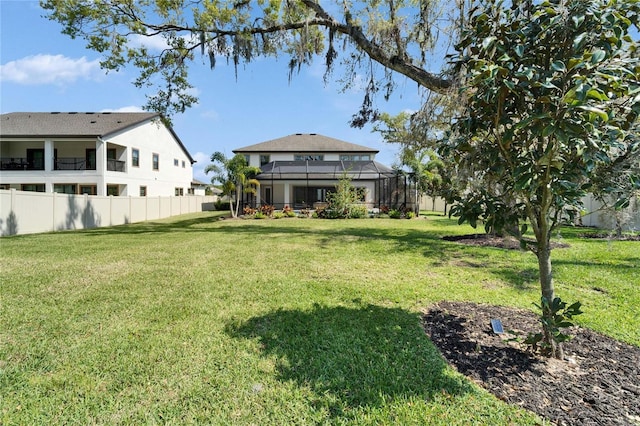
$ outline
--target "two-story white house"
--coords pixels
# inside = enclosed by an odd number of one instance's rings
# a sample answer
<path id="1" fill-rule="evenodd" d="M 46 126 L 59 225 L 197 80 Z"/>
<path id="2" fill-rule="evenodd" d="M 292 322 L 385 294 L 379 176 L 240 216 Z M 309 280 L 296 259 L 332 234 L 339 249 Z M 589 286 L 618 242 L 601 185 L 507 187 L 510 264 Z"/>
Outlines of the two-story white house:
<path id="1" fill-rule="evenodd" d="M 159 114 L 142 112 L 136 113 L 46 112 L 17 112 L 0 115 L 0 189 L 76 194 L 130 196 L 162 196 L 185 195 L 191 192 L 193 177 L 193 159 L 174 131 L 163 123 Z"/>
<path id="2" fill-rule="evenodd" d="M 306 134 L 299 133 L 233 150 L 234 154 L 243 154 L 251 166 L 260 167 L 261 173 L 256 177 L 260 183 L 259 197 L 245 196 L 244 204 L 252 205 L 269 204 L 279 209 L 288 206 L 295 209 L 312 208 L 326 202 L 327 193 L 334 190 L 339 179 L 345 175 L 349 177 L 353 186 L 359 189 L 361 200 L 371 209 L 382 205 L 397 206 L 408 203 L 413 195 L 409 190 L 405 177 L 400 175 L 393 169 L 374 160 L 378 150 L 313 133 Z"/>

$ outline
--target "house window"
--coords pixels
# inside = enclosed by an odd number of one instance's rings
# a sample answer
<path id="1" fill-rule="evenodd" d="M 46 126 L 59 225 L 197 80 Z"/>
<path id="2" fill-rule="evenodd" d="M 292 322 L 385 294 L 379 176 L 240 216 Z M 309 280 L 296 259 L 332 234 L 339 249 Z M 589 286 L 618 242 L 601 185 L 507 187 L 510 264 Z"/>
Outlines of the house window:
<path id="1" fill-rule="evenodd" d="M 54 188 L 53 191 L 57 193 L 72 194 L 76 194 L 76 184 L 54 184 Z"/>
<path id="2" fill-rule="evenodd" d="M 145 186 L 140 186 L 139 190 L 139 194 L 142 198 L 143 197 L 147 196 L 147 187 Z"/>
<path id="3" fill-rule="evenodd" d="M 193 188 L 188 188 L 188 194 L 190 195 L 194 195 L 195 193 L 195 189 Z"/>
<path id="4" fill-rule="evenodd" d="M 340 158 L 341 161 L 370 161 L 371 156 L 367 154 L 357 155 L 352 154 L 348 154 L 346 155 L 341 155 Z"/>
<path id="5" fill-rule="evenodd" d="M 138 149 L 132 149 L 132 166 L 135 167 L 139 167 L 139 156 L 140 154 Z"/>
<path id="6" fill-rule="evenodd" d="M 5 190 L 10 190 L 11 188 L 10 189 L 10 184 L 0 184 L 0 189 Z"/>
<path id="7" fill-rule="evenodd" d="M 155 153 L 153 153 L 152 160 L 152 164 L 153 170 L 159 171 L 159 154 Z"/>
<path id="8" fill-rule="evenodd" d="M 295 154 L 294 156 L 294 160 L 297 161 L 324 161 L 324 155 L 322 154 L 316 154 L 310 153 L 312 154 Z"/>
<path id="9" fill-rule="evenodd" d="M 119 196 L 119 186 L 117 185 L 108 185 L 107 188 L 107 195 L 110 196 Z"/>
<path id="10" fill-rule="evenodd" d="M 177 167 L 179 166 L 179 161 L 178 159 L 174 159 L 174 166 Z"/>
<path id="11" fill-rule="evenodd" d="M 260 166 L 262 166 L 270 162 L 270 155 L 260 155 Z"/>
<path id="12" fill-rule="evenodd" d="M 80 189 L 79 193 L 82 194 L 93 195 L 97 195 L 97 187 L 94 185 L 80 185 Z"/>
<path id="13" fill-rule="evenodd" d="M 185 168 L 185 162 L 186 161 L 182 160 L 182 168 Z"/>
<path id="14" fill-rule="evenodd" d="M 250 155 L 246 154 L 245 153 L 244 157 L 247 164 L 250 165 Z"/>
<path id="15" fill-rule="evenodd" d="M 180 188 L 176 187 L 175 190 L 175 196 L 182 196 L 184 195 L 184 191 L 183 188 Z"/>
<path id="16" fill-rule="evenodd" d="M 21 189 L 22 191 L 41 192 L 45 192 L 45 184 L 23 184 L 21 185 Z"/>

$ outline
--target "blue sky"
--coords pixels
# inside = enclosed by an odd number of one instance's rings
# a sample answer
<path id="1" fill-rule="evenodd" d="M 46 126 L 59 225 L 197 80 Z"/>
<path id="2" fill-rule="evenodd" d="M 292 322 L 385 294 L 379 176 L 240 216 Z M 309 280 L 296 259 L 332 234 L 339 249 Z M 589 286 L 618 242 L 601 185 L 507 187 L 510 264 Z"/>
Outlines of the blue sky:
<path id="1" fill-rule="evenodd" d="M 197 162 L 194 166 L 194 178 L 207 182 L 211 179 L 202 172 L 213 152 L 221 151 L 230 156 L 233 149 L 296 133 L 317 133 L 380 150 L 376 159 L 390 166 L 395 160 L 397 147 L 386 143 L 368 127 L 361 129 L 350 128 L 348 123 L 362 102 L 362 91 L 341 93 L 337 83 L 324 84 L 321 58 L 289 82 L 286 56 L 279 59 L 259 59 L 239 69 L 237 82 L 233 68 L 220 59 L 214 70 L 210 70 L 207 58 L 198 59 L 190 68 L 191 81 L 200 100 L 199 104 L 183 114 L 173 116 L 173 128 Z M 93 111 L 139 111 L 146 102 L 145 92 L 132 85 L 138 71 L 132 67 L 106 74 L 98 66 L 99 54 L 86 49 L 84 40 L 73 40 L 60 33 L 61 26 L 43 17 L 44 13 L 36 1 L 0 1 L 0 112 Z M 420 104 L 419 92 L 415 83 L 398 76 L 398 88 L 389 102 L 377 100 L 379 109 L 395 115 L 403 110 L 416 110 Z M 333 76 L 340 77 L 340 72 L 336 69 Z"/>

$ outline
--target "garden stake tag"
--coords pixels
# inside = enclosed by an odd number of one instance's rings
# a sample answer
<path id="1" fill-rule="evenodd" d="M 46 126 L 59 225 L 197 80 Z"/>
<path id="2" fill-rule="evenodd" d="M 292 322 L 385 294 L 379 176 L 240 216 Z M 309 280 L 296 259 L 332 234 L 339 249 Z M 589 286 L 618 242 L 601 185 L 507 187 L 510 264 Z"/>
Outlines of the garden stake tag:
<path id="1" fill-rule="evenodd" d="M 497 334 L 501 334 L 504 333 L 503 325 L 502 324 L 500 320 L 501 319 L 491 319 L 490 322 L 491 322 L 491 326 L 493 330 L 493 332 Z"/>

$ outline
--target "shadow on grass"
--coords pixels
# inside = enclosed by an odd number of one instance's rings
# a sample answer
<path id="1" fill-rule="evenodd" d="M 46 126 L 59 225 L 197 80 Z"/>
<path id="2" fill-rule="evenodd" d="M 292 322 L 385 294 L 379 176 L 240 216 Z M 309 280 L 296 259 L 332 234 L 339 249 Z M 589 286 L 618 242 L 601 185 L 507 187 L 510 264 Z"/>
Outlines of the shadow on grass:
<path id="1" fill-rule="evenodd" d="M 275 236 L 285 236 L 304 241 L 319 249 L 331 248 L 337 242 L 343 241 L 351 243 L 355 240 L 383 242 L 385 250 L 396 253 L 408 252 L 421 254 L 427 263 L 434 267 L 447 267 L 451 265 L 464 268 L 486 268 L 516 289 L 526 290 L 530 285 L 533 272 L 529 270 L 516 270 L 488 265 L 482 255 L 483 250 L 505 250 L 491 247 L 476 247 L 443 240 L 443 235 L 450 235 L 450 230 L 458 225 L 453 220 L 443 220 L 432 226 L 418 220 L 414 222 L 404 220 L 374 219 L 336 221 L 320 219 L 298 219 L 256 220 L 230 219 L 223 217 L 229 212 L 217 212 L 198 216 L 151 222 L 137 223 L 107 228 L 78 231 L 89 236 L 182 233 L 186 235 L 196 233 L 231 234 L 241 244 L 249 239 L 255 238 L 268 240 Z"/>
<path id="2" fill-rule="evenodd" d="M 277 370 L 278 378 L 284 382 L 292 381 L 303 387 L 311 389 L 317 397 L 312 402 L 316 409 L 326 409 L 332 418 L 348 419 L 350 410 L 363 407 L 379 407 L 393 400 L 414 397 L 424 400 L 429 400 L 438 394 L 460 395 L 472 390 L 470 384 L 461 378 L 446 372 L 446 364 L 420 326 L 417 315 L 397 308 L 384 308 L 370 305 L 359 308 L 315 306 L 311 311 L 291 310 L 279 310 L 236 324 L 228 324 L 225 331 L 233 337 L 256 340 L 260 344 L 265 356 L 278 358 Z"/>

